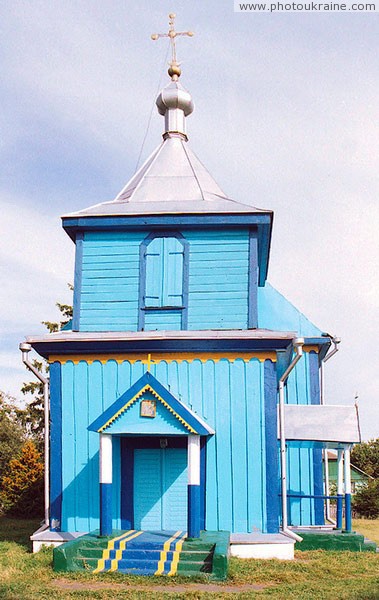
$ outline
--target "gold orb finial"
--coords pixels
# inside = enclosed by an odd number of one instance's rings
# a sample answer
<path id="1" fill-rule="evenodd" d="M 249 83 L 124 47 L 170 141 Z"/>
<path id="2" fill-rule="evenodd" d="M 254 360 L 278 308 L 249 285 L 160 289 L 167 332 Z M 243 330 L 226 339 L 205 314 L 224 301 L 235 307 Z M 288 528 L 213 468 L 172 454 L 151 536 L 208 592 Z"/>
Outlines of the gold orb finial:
<path id="1" fill-rule="evenodd" d="M 155 41 L 156 40 L 163 37 L 168 37 L 170 40 L 172 56 L 169 65 L 168 73 L 170 77 L 174 80 L 178 79 L 181 74 L 180 63 L 177 62 L 176 49 L 176 37 L 181 36 L 186 36 L 191 37 L 195 34 L 192 31 L 180 32 L 175 31 L 175 23 L 176 13 L 169 13 L 169 28 L 168 33 L 155 33 L 151 35 L 151 39 Z"/>

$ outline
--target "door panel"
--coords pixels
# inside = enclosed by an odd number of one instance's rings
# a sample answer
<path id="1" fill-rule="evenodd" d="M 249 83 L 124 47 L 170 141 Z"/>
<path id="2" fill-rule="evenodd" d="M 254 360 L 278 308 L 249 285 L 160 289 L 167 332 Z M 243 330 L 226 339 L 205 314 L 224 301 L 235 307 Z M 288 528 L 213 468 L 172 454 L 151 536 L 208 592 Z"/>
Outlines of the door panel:
<path id="1" fill-rule="evenodd" d="M 135 449 L 134 454 L 134 528 L 148 530 L 175 530 L 180 529 L 185 530 L 187 525 L 187 449 L 174 449 Z"/>

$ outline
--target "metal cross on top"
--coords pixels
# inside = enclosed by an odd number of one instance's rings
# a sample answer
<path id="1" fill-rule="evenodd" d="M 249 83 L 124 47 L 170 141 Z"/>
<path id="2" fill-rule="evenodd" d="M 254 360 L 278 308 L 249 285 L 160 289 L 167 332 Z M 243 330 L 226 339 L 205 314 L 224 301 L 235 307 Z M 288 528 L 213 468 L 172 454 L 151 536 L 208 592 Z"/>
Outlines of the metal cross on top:
<path id="1" fill-rule="evenodd" d="M 151 34 L 151 40 L 156 40 L 163 37 L 168 37 L 170 40 L 172 56 L 169 65 L 168 73 L 172 79 L 176 80 L 181 74 L 180 63 L 177 62 L 176 51 L 176 37 L 181 36 L 187 36 L 191 37 L 195 34 L 192 31 L 180 32 L 175 31 L 175 23 L 174 23 L 176 15 L 173 13 L 169 13 L 169 29 L 168 33 Z"/>

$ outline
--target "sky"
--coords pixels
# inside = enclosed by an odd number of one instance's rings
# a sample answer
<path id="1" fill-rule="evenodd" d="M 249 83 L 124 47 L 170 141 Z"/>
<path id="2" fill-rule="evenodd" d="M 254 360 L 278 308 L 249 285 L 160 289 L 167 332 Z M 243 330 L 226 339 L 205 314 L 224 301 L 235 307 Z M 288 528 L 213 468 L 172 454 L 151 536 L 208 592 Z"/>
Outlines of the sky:
<path id="1" fill-rule="evenodd" d="M 73 301 L 67 283 L 73 283 L 74 245 L 61 228 L 60 216 L 115 197 L 147 155 L 160 143 L 163 123 L 154 106 L 158 90 L 167 83 L 167 40 L 150 41 L 150 33 L 168 31 L 168 12 L 177 12 L 177 30 L 193 30 L 196 36 L 178 41 L 178 55 L 182 65 L 181 83 L 192 93 L 196 111 L 186 120 L 191 147 L 229 197 L 275 211 L 269 281 L 322 330 L 341 337 L 340 350 L 326 365 L 326 403 L 352 404 L 357 393 L 363 439 L 379 437 L 379 352 L 378 348 L 379 314 L 378 226 L 379 222 L 379 13 L 281 13 L 274 14 L 234 13 L 232 0 L 149 2 L 78 0 L 3 0 L 0 6 L 0 262 L 1 274 L 0 389 L 20 399 L 21 382 L 31 379 L 22 365 L 18 345 L 26 336 L 45 332 L 42 320 L 56 320 L 59 315 L 54 303 Z"/>

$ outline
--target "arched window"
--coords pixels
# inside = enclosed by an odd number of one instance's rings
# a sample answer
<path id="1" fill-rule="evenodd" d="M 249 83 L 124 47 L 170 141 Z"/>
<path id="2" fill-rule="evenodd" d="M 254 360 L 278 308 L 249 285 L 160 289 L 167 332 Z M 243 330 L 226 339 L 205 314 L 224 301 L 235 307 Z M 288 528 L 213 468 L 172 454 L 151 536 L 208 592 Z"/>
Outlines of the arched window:
<path id="1" fill-rule="evenodd" d="M 139 318 L 139 329 L 185 329 L 187 325 L 188 293 L 188 243 L 180 233 L 172 233 L 160 234 L 150 234 L 141 245 L 140 258 L 140 295 Z"/>

